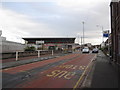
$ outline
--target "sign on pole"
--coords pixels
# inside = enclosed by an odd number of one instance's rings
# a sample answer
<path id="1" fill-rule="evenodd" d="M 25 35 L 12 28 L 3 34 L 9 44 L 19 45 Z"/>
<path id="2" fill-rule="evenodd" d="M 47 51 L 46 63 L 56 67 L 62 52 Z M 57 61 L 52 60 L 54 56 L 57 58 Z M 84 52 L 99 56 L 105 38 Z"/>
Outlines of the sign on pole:
<path id="1" fill-rule="evenodd" d="M 107 31 L 103 31 L 103 37 L 109 37 L 109 30 L 105 30 Z"/>

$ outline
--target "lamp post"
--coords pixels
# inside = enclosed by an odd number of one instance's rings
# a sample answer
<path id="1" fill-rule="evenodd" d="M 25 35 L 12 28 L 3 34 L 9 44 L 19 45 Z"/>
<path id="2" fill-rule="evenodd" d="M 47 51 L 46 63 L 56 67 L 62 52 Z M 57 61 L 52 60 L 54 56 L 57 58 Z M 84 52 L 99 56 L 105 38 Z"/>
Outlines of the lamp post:
<path id="1" fill-rule="evenodd" d="M 82 22 L 83 26 L 83 46 L 85 42 L 84 37 L 84 24 L 85 22 L 84 21 Z"/>
<path id="2" fill-rule="evenodd" d="M 111 55 L 110 44 L 110 31 L 108 29 L 108 50 L 110 59 L 111 59 Z"/>
<path id="3" fill-rule="evenodd" d="M 81 52 L 82 50 L 82 36 L 81 38 Z"/>
<path id="4" fill-rule="evenodd" d="M 76 37 L 77 39 L 78 45 L 80 43 L 79 38 L 80 40 L 80 34 L 78 33 Z"/>
<path id="5" fill-rule="evenodd" d="M 103 33 L 103 29 L 104 31 L 103 26 L 97 25 L 96 26 L 101 28 L 102 30 L 102 42 L 104 42 Z"/>

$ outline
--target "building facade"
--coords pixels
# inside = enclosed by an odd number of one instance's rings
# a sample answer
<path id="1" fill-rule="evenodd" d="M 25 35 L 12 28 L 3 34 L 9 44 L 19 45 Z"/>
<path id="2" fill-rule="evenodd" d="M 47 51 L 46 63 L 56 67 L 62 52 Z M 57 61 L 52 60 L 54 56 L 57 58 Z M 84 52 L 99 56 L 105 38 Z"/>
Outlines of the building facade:
<path id="1" fill-rule="evenodd" d="M 119 0 L 115 0 L 117 1 L 115 2 L 112 1 L 110 5 L 111 11 L 111 40 L 112 38 L 111 42 L 113 42 L 111 44 L 112 58 L 114 62 L 120 65 L 120 1 Z"/>
<path id="2" fill-rule="evenodd" d="M 0 31 L 0 53 L 6 53 L 18 51 L 24 51 L 25 45 L 20 43 L 9 41 L 6 40 L 6 37 L 2 37 L 1 34 L 2 36 L 2 31 Z"/>
<path id="3" fill-rule="evenodd" d="M 61 50 L 70 49 L 68 48 L 73 49 L 74 41 L 75 43 L 75 38 L 73 37 L 69 38 L 59 37 L 61 38 L 57 37 L 52 37 L 54 38 L 49 37 L 46 37 L 42 38 L 23 38 L 25 41 L 27 46 L 33 46 L 37 49 L 35 50 L 48 50 L 52 49 L 57 50 Z"/>

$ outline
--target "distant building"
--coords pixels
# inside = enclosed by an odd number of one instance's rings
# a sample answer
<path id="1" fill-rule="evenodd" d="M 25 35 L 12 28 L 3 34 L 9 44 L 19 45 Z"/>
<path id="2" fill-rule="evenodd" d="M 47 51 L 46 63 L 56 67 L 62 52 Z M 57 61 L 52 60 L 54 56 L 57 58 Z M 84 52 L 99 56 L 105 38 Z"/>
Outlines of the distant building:
<path id="1" fill-rule="evenodd" d="M 92 44 L 90 43 L 86 43 L 89 48 L 93 47 L 92 46 Z"/>
<path id="2" fill-rule="evenodd" d="M 120 1 L 118 0 L 115 1 L 117 2 L 111 2 L 110 6 L 111 8 L 111 39 L 112 37 L 111 45 L 112 45 L 111 49 L 112 53 L 111 51 L 113 61 L 120 65 Z"/>
<path id="3" fill-rule="evenodd" d="M 105 46 L 105 42 L 102 42 L 101 44 L 101 48 L 104 48 Z"/>
<path id="4" fill-rule="evenodd" d="M 92 45 L 92 49 L 95 48 L 100 48 L 102 46 L 100 45 Z"/>
<path id="5" fill-rule="evenodd" d="M 77 43 L 76 42 L 73 46 L 73 49 L 79 51 L 80 51 L 81 47 L 81 45 Z"/>
<path id="6" fill-rule="evenodd" d="M 69 37 L 71 38 L 67 37 L 68 38 L 63 37 L 51 37 L 53 38 L 49 37 L 45 37 L 43 38 L 23 38 L 25 41 L 27 46 L 33 46 L 37 49 L 35 50 L 65 50 L 72 49 L 72 51 L 74 47 L 72 46 L 74 46 L 75 38 L 73 37 Z"/>
<path id="7" fill-rule="evenodd" d="M 86 46 L 90 48 L 92 47 L 92 44 L 91 43 L 87 43 L 82 46 Z"/>
<path id="8" fill-rule="evenodd" d="M 2 35 L 2 31 L 0 31 L 0 53 L 5 53 L 19 51 L 24 51 L 25 45 L 20 43 L 9 41 L 6 40 L 6 38 L 1 36 Z"/>

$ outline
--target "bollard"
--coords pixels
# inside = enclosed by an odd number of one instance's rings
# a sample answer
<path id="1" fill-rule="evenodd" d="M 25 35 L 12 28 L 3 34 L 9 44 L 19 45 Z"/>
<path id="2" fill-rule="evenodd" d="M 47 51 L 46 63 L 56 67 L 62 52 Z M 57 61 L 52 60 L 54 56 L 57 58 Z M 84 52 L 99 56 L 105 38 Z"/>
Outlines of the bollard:
<path id="1" fill-rule="evenodd" d="M 52 51 L 52 56 L 53 54 L 53 49 Z"/>
<path id="2" fill-rule="evenodd" d="M 18 51 L 16 51 L 16 61 L 18 61 Z"/>
<path id="3" fill-rule="evenodd" d="M 40 57 L 40 51 L 38 49 L 38 57 Z"/>

